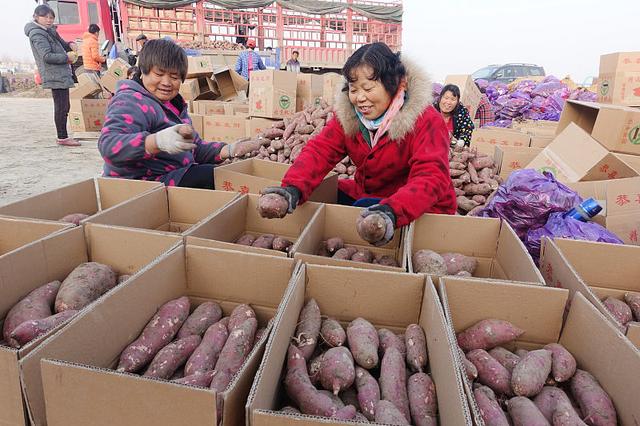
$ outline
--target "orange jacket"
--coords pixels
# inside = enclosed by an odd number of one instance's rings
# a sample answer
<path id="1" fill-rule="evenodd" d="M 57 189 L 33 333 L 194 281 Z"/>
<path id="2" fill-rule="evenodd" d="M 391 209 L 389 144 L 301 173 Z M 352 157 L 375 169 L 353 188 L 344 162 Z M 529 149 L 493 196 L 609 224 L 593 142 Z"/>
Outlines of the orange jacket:
<path id="1" fill-rule="evenodd" d="M 93 34 L 86 31 L 83 35 L 82 49 L 83 65 L 86 70 L 99 71 L 101 70 L 101 64 L 106 62 L 106 57 L 99 55 L 99 46 L 97 34 Z"/>

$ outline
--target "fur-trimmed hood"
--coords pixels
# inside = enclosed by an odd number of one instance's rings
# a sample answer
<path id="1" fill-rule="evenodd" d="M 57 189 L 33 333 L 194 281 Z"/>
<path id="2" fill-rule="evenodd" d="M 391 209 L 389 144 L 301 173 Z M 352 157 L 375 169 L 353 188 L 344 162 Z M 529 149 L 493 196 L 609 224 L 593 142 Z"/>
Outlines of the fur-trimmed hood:
<path id="1" fill-rule="evenodd" d="M 405 103 L 394 119 L 389 129 L 388 133 L 391 140 L 401 140 L 414 128 L 416 121 L 426 108 L 432 104 L 432 84 L 430 79 L 426 73 L 421 70 L 419 66 L 410 60 L 401 58 L 406 70 L 407 87 Z M 349 100 L 348 93 L 342 91 L 342 86 L 340 86 L 339 91 L 336 95 L 334 108 L 337 117 L 346 135 L 353 138 L 359 130 L 359 121 L 354 108 Z"/>

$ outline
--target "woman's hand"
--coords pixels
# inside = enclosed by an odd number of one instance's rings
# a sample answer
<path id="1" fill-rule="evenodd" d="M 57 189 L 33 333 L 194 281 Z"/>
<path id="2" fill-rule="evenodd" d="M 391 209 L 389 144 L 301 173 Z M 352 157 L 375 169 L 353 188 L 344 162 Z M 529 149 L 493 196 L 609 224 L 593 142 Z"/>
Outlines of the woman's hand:
<path id="1" fill-rule="evenodd" d="M 375 246 L 382 246 L 387 244 L 393 239 L 396 220 L 395 212 L 387 205 L 376 204 L 367 208 L 363 209 L 357 220 L 356 225 L 357 231 L 361 238 Z"/>
<path id="2" fill-rule="evenodd" d="M 288 214 L 293 213 L 299 201 L 301 194 L 299 190 L 291 185 L 287 187 L 270 187 L 264 188 L 261 192 L 262 195 L 259 200 L 258 207 L 259 214 L 263 217 L 268 218 L 281 218 Z"/>
<path id="3" fill-rule="evenodd" d="M 190 125 L 178 124 L 162 130 L 154 134 L 155 145 L 159 151 L 163 151 L 172 154 L 178 154 L 184 152 L 193 150 L 196 146 L 193 142 L 193 129 Z M 152 149 L 147 149 L 148 152 L 153 153 L 153 147 L 149 147 Z"/>
<path id="4" fill-rule="evenodd" d="M 75 63 L 77 61 L 78 57 L 77 53 L 76 52 L 72 50 L 72 51 L 67 52 L 68 63 L 71 64 Z"/>
<path id="5" fill-rule="evenodd" d="M 260 142 L 253 140 L 246 140 L 244 141 L 240 141 L 233 144 L 229 144 L 221 151 L 220 155 L 223 160 L 230 158 L 237 158 L 242 157 L 251 152 L 258 150 L 260 146 Z"/>

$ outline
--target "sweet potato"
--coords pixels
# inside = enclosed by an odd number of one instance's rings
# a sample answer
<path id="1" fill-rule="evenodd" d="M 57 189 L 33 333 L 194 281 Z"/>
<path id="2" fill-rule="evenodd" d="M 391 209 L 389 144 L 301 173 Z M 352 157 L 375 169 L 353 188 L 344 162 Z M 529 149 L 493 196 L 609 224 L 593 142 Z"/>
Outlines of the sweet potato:
<path id="1" fill-rule="evenodd" d="M 18 342 L 11 340 L 11 334 L 13 330 L 25 321 L 43 319 L 52 315 L 52 307 L 61 284 L 60 281 L 52 281 L 33 290 L 11 308 L 5 318 L 3 326 L 3 337 L 7 344 L 13 347 L 17 347 Z"/>
<path id="2" fill-rule="evenodd" d="M 490 350 L 489 354 L 494 358 L 510 372 L 512 372 L 515 367 L 520 360 L 520 358 L 512 352 L 502 347 L 497 347 Z"/>
<path id="3" fill-rule="evenodd" d="M 612 401 L 609 396 L 594 377 L 589 373 L 583 370 L 577 369 L 570 381 L 570 389 L 580 408 L 583 416 L 582 419 L 588 424 L 594 426 L 617 425 L 617 414 Z"/>
<path id="4" fill-rule="evenodd" d="M 376 257 L 377 263 L 384 266 L 399 267 L 397 260 L 393 257 L 389 255 L 381 255 L 383 256 Z"/>
<path id="5" fill-rule="evenodd" d="M 437 426 L 437 399 L 435 386 L 431 378 L 426 373 L 418 372 L 409 377 L 407 387 L 411 417 L 415 426 Z"/>
<path id="6" fill-rule="evenodd" d="M 297 408 L 289 406 L 286 406 L 279 410 L 280 413 L 284 413 L 288 414 L 297 415 L 301 414 L 301 413 Z"/>
<path id="7" fill-rule="evenodd" d="M 431 250 L 422 249 L 415 252 L 412 258 L 414 272 L 423 273 L 434 275 L 446 275 L 447 268 L 444 259 L 437 253 Z"/>
<path id="8" fill-rule="evenodd" d="M 375 417 L 375 422 L 378 423 L 390 425 L 408 425 L 410 424 L 407 419 L 403 414 L 392 402 L 385 400 L 381 400 L 376 404 Z"/>
<path id="9" fill-rule="evenodd" d="M 305 305 L 301 311 L 298 319 L 298 323 L 294 337 L 297 341 L 297 345 L 306 360 L 310 359 L 317 345 L 321 326 L 321 316 L 319 307 L 316 301 L 312 297 Z"/>
<path id="10" fill-rule="evenodd" d="M 256 332 L 254 338 L 254 345 L 259 341 L 260 341 L 267 331 L 267 329 L 265 328 L 259 328 Z"/>
<path id="11" fill-rule="evenodd" d="M 553 415 L 559 401 L 565 401 L 571 405 L 569 398 L 563 390 L 558 387 L 552 386 L 544 386 L 540 392 L 535 397 L 533 401 L 536 406 L 547 420 L 547 421 L 552 422 Z"/>
<path id="12" fill-rule="evenodd" d="M 441 255 L 445 262 L 447 269 L 447 275 L 456 275 L 460 272 L 465 271 L 473 274 L 477 266 L 477 260 L 473 257 L 466 256 L 458 253 L 443 253 Z"/>
<path id="13" fill-rule="evenodd" d="M 532 401 L 525 397 L 519 396 L 508 400 L 506 404 L 508 409 L 508 411 L 514 426 L 550 426 L 550 423 L 545 418 Z"/>
<path id="14" fill-rule="evenodd" d="M 482 195 L 474 195 L 471 199 L 481 205 L 486 203 L 486 196 Z"/>
<path id="15" fill-rule="evenodd" d="M 457 169 L 450 169 L 450 177 L 459 177 L 465 173 L 467 173 L 463 170 Z"/>
<path id="16" fill-rule="evenodd" d="M 364 240 L 372 244 L 378 242 L 385 236 L 386 230 L 386 223 L 383 217 L 379 214 L 372 214 L 365 217 L 358 217 L 356 224 L 356 229 L 360 237 Z"/>
<path id="17" fill-rule="evenodd" d="M 357 251 L 351 258 L 352 261 L 367 263 L 371 263 L 373 259 L 373 255 L 370 251 L 366 249 L 364 249 Z"/>
<path id="18" fill-rule="evenodd" d="M 630 307 L 626 303 L 621 300 L 612 297 L 608 297 L 602 302 L 607 309 L 618 322 L 624 326 L 629 322 L 633 320 L 633 314 Z"/>
<path id="19" fill-rule="evenodd" d="M 336 251 L 334 255 L 331 257 L 333 258 L 341 260 L 350 260 L 353 255 L 358 251 L 355 247 L 345 247 Z"/>
<path id="20" fill-rule="evenodd" d="M 334 395 L 331 391 L 323 389 L 318 390 L 318 391 L 329 396 L 336 406 L 340 409 L 344 407 L 345 407 L 345 405 L 338 395 Z"/>
<path id="21" fill-rule="evenodd" d="M 521 349 L 516 349 L 515 354 L 521 358 L 522 358 L 530 351 L 523 349 L 519 348 Z"/>
<path id="22" fill-rule="evenodd" d="M 324 352 L 316 356 L 310 360 L 308 366 L 308 370 L 309 378 L 312 383 L 317 386 L 320 382 L 320 372 L 322 364 L 322 360 L 324 356 Z"/>
<path id="23" fill-rule="evenodd" d="M 632 312 L 635 321 L 640 321 L 640 293 L 633 292 L 629 292 L 624 295 L 624 299 L 630 308 Z"/>
<path id="24" fill-rule="evenodd" d="M 213 370 L 201 373 L 194 374 L 177 379 L 171 381 L 175 383 L 199 387 L 208 388 L 210 385 L 215 373 Z"/>
<path id="25" fill-rule="evenodd" d="M 450 170 L 462 170 L 464 174 L 464 172 L 466 169 L 465 163 L 456 161 L 452 161 L 448 164 L 450 165 Z"/>
<path id="26" fill-rule="evenodd" d="M 345 406 L 348 405 L 353 405 L 356 409 L 356 410 L 360 411 L 360 406 L 356 389 L 353 387 L 351 387 L 341 392 L 339 396 Z M 356 374 L 357 376 L 357 371 Z"/>
<path id="27" fill-rule="evenodd" d="M 509 422 L 504 412 L 500 406 L 492 389 L 486 386 L 479 385 L 474 387 L 473 392 L 474 396 L 480 412 L 480 414 L 486 426 L 509 426 Z"/>
<path id="28" fill-rule="evenodd" d="M 226 326 L 221 322 L 217 322 L 209 327 L 206 331 L 199 346 L 193 352 L 185 364 L 185 375 L 191 375 L 205 372 L 214 369 L 221 351 L 228 337 L 228 331 Z"/>
<path id="29" fill-rule="evenodd" d="M 483 156 L 485 157 L 477 157 L 472 160 L 471 159 L 471 163 L 476 170 L 480 170 L 485 168 L 488 167 L 493 167 L 494 165 L 494 160 L 492 157 L 488 156 Z"/>
<path id="30" fill-rule="evenodd" d="M 344 347 L 334 347 L 326 351 L 322 359 L 319 375 L 320 375 L 320 382 L 325 389 L 332 391 L 334 395 L 338 395 L 343 390 L 347 389 L 354 383 L 355 377 L 355 370 L 353 358 L 348 349 Z"/>
<path id="31" fill-rule="evenodd" d="M 119 275 L 117 281 L 117 285 L 121 284 L 125 282 L 132 277 L 130 276 L 132 275 Z"/>
<path id="32" fill-rule="evenodd" d="M 392 347 L 385 352 L 381 365 L 379 382 L 382 399 L 392 402 L 398 409 L 405 419 L 410 419 L 409 401 L 407 391 L 407 372 L 404 358 L 398 350 Z"/>
<path id="33" fill-rule="evenodd" d="M 187 319 L 177 334 L 176 338 L 179 339 L 192 335 L 202 336 L 209 327 L 220 320 L 222 316 L 222 310 L 219 304 L 215 302 L 206 302 L 199 305 Z"/>
<path id="34" fill-rule="evenodd" d="M 81 221 L 89 217 L 89 215 L 82 213 L 73 213 L 68 215 L 67 215 L 60 219 L 60 221 L 74 224 L 75 226 L 79 225 Z"/>
<path id="35" fill-rule="evenodd" d="M 177 333 L 189 314 L 190 303 L 188 297 L 181 297 L 164 304 L 147 324 L 139 337 L 125 348 L 121 354 L 117 370 L 124 372 L 136 372 L 148 364 L 162 348 L 170 342 Z"/>
<path id="36" fill-rule="evenodd" d="M 355 418 L 356 414 L 356 409 L 353 405 L 348 405 L 344 407 L 339 409 L 331 418 L 333 419 L 340 420 L 351 420 Z"/>
<path id="37" fill-rule="evenodd" d="M 275 250 L 287 253 L 293 244 L 291 241 L 283 237 L 275 237 L 273 241 L 272 248 L 274 250 Z"/>
<path id="38" fill-rule="evenodd" d="M 238 372 L 252 349 L 255 335 L 257 328 L 257 322 L 256 318 L 250 317 L 230 331 L 229 335 L 221 351 L 215 366 L 216 370 L 228 373 L 231 377 Z"/>
<path id="39" fill-rule="evenodd" d="M 47 333 L 68 320 L 78 312 L 77 310 L 67 310 L 62 312 L 45 318 L 28 320 L 17 326 L 11 333 L 9 340 L 10 345 L 15 348 L 21 347 L 33 340 Z"/>
<path id="40" fill-rule="evenodd" d="M 371 369 L 377 366 L 379 361 L 378 354 L 378 348 L 379 344 L 378 335 L 372 324 L 363 318 L 355 318 L 349 325 L 346 331 L 348 343 L 354 359 L 357 364 L 366 369 Z"/>
<path id="41" fill-rule="evenodd" d="M 191 335 L 177 340 L 167 345 L 158 352 L 144 374 L 144 377 L 152 377 L 156 378 L 169 379 L 177 369 L 183 365 L 201 342 L 201 337 L 198 335 Z"/>
<path id="42" fill-rule="evenodd" d="M 286 198 L 281 195 L 272 193 L 263 195 L 259 198 L 258 207 L 258 211 L 261 217 L 270 219 L 277 218 L 284 218 L 288 211 L 289 204 Z"/>
<path id="43" fill-rule="evenodd" d="M 324 342 L 328 344 L 331 347 L 343 346 L 346 340 L 346 333 L 341 324 L 336 320 L 332 318 L 328 318 L 322 321 L 320 334 Z"/>
<path id="44" fill-rule="evenodd" d="M 462 277 L 470 277 L 474 276 L 469 272 L 467 271 L 461 271 L 456 274 L 455 275 L 455 276 Z"/>
<path id="45" fill-rule="evenodd" d="M 333 255 L 335 252 L 344 247 L 344 242 L 342 238 L 338 237 L 332 237 L 334 238 L 329 238 L 326 242 L 328 254 Z"/>
<path id="46" fill-rule="evenodd" d="M 238 238 L 235 242 L 236 244 L 248 246 L 252 246 L 256 239 L 257 238 L 253 235 L 249 234 L 245 234 Z"/>
<path id="47" fill-rule="evenodd" d="M 406 347 L 404 343 L 396 334 L 385 328 L 381 328 L 377 330 L 379 342 L 379 351 L 381 356 L 383 356 L 385 351 L 390 347 L 396 347 L 400 351 L 403 356 L 406 356 Z"/>
<path id="48" fill-rule="evenodd" d="M 357 397 L 360 408 L 367 419 L 372 420 L 375 418 L 375 410 L 377 403 L 380 399 L 380 388 L 378 383 L 374 377 L 364 368 L 357 366 L 355 369 L 356 376 L 355 377 L 355 383 L 357 391 Z"/>
<path id="49" fill-rule="evenodd" d="M 486 319 L 480 321 L 472 326 L 457 334 L 457 341 L 460 347 L 466 352 L 475 349 L 483 349 L 488 350 L 500 345 L 508 343 L 514 340 L 525 332 L 507 321 L 496 319 Z"/>
<path id="50" fill-rule="evenodd" d="M 561 345 L 556 343 L 545 345 L 543 349 L 549 350 L 552 354 L 552 376 L 555 381 L 559 383 L 569 380 L 575 372 L 577 364 L 575 359 L 569 351 Z"/>
<path id="51" fill-rule="evenodd" d="M 492 192 L 492 188 L 489 183 L 485 183 L 475 184 L 471 183 L 464 186 L 463 189 L 467 195 L 487 195 Z"/>
<path id="52" fill-rule="evenodd" d="M 260 236 L 253 242 L 252 247 L 262 248 L 267 249 L 272 249 L 274 240 L 276 238 L 275 235 L 269 234 L 265 234 Z"/>
<path id="53" fill-rule="evenodd" d="M 483 349 L 474 349 L 466 354 L 467 359 L 473 363 L 477 369 L 478 373 L 478 381 L 483 384 L 489 387 L 497 393 L 509 396 L 513 395 L 511 388 L 511 373 Z"/>
<path id="54" fill-rule="evenodd" d="M 547 378 L 551 372 L 552 360 L 552 352 L 545 349 L 531 351 L 524 357 L 520 360 L 512 371 L 511 384 L 513 392 L 517 395 L 531 397 L 539 393 L 545 384 Z"/>
<path id="55" fill-rule="evenodd" d="M 565 401 L 558 401 L 556 408 L 552 416 L 552 424 L 555 426 L 587 426 L 587 423 L 583 422 L 580 416 L 576 411 L 569 400 Z"/>
<path id="56" fill-rule="evenodd" d="M 249 305 L 245 304 L 238 304 L 232 311 L 229 317 L 228 324 L 226 324 L 230 333 L 232 331 L 244 322 L 247 318 L 256 318 L 255 312 Z"/>
<path id="57" fill-rule="evenodd" d="M 479 178 L 477 172 L 471 161 L 467 165 L 467 170 L 470 176 L 471 183 L 472 182 L 477 184 L 478 182 L 479 184 Z"/>
<path id="58" fill-rule="evenodd" d="M 316 255 L 326 257 L 331 257 L 330 253 L 328 251 L 327 247 L 327 243 L 328 242 L 325 241 L 321 242 L 319 247 L 316 253 Z"/>
<path id="59" fill-rule="evenodd" d="M 462 196 L 458 196 L 456 199 L 458 208 L 466 212 L 468 212 L 475 208 L 479 206 L 480 204 L 475 201 L 470 199 L 463 195 Z M 466 192 L 466 187 L 462 190 Z"/>
<path id="60" fill-rule="evenodd" d="M 117 274 L 112 268 L 106 265 L 95 262 L 87 262 L 76 267 L 65 279 L 62 283 L 56 297 L 55 304 L 55 312 L 59 313 L 67 309 L 78 310 L 82 309 L 97 299 L 117 284 Z"/>
<path id="61" fill-rule="evenodd" d="M 420 325 L 416 324 L 410 324 L 405 331 L 405 336 L 406 356 L 407 364 L 412 372 L 423 372 L 427 364 L 428 360 L 426 342 L 426 337 L 424 331 Z"/>
<path id="62" fill-rule="evenodd" d="M 465 354 L 461 351 L 460 352 L 461 358 L 465 372 L 466 375 L 469 381 L 473 382 L 478 376 L 478 371 L 474 364 L 470 361 L 468 359 Z"/>

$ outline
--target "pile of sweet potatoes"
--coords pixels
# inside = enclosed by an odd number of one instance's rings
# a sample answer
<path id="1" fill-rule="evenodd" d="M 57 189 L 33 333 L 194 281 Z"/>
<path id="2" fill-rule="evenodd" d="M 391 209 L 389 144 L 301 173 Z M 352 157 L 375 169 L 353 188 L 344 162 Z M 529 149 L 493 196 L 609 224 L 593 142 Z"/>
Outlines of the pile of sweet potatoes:
<path id="1" fill-rule="evenodd" d="M 497 174 L 497 168 L 492 157 L 474 150 L 467 147 L 457 147 L 450 150 L 449 159 L 450 172 L 457 198 L 458 209 L 458 213 L 464 215 L 468 214 L 472 215 L 481 210 L 502 182 L 502 180 Z"/>
<path id="2" fill-rule="evenodd" d="M 4 320 L 3 329 L 3 338 L 7 345 L 15 348 L 19 348 L 50 331 L 68 320 L 85 307 L 111 289 L 128 278 L 128 274 L 118 277 L 115 271 L 109 266 L 95 262 L 88 262 L 78 266 L 62 281 L 54 281 L 43 285 L 32 291 L 11 308 Z"/>
<path id="3" fill-rule="evenodd" d="M 377 254 L 371 252 L 370 250 L 349 245 L 345 245 L 344 240 L 339 237 L 332 237 L 325 241 L 322 241 L 319 248 L 316 253 L 317 255 L 342 260 L 349 260 L 359 262 L 377 264 L 385 266 L 399 267 L 400 266 L 395 258 L 389 255 Z"/>
<path id="4" fill-rule="evenodd" d="M 551 343 L 539 349 L 529 351 L 521 348 L 513 352 L 502 346 L 511 344 L 525 332 L 507 321 L 496 319 L 485 319 L 457 334 L 457 343 L 465 354 L 461 354 L 467 377 L 473 384 L 473 393 L 481 415 L 486 425 L 617 425 L 616 410 L 610 397 L 589 372 L 577 368 L 577 362 L 570 352 L 559 343 Z"/>
<path id="5" fill-rule="evenodd" d="M 634 292 L 626 292 L 624 295 L 622 300 L 611 297 L 605 298 L 602 302 L 607 309 L 622 327 L 622 330 L 626 332 L 626 328 L 631 321 L 640 322 L 640 293 Z"/>
<path id="6" fill-rule="evenodd" d="M 447 275 L 472 277 L 477 267 L 477 259 L 457 253 L 444 253 L 440 254 L 434 251 L 426 249 L 422 249 L 415 252 L 412 257 L 413 269 L 415 273 L 425 273 L 430 275 L 443 276 Z"/>
<path id="7" fill-rule="evenodd" d="M 304 414 L 367 423 L 371 422 L 401 425 L 437 425 L 437 405 L 435 385 L 428 374 L 428 355 L 424 330 L 417 324 L 408 325 L 404 334 L 398 335 L 385 328 L 377 329 L 364 318 L 357 318 L 350 322 L 345 330 L 337 320 L 330 318 L 322 319 L 319 307 L 314 299 L 310 299 L 301 310 L 293 341 L 288 350 L 284 383 L 286 392 L 289 399 L 280 411 L 292 414 Z"/>
<path id="8" fill-rule="evenodd" d="M 293 242 L 283 237 L 276 236 L 272 234 L 265 234 L 258 236 L 246 233 L 239 237 L 235 242 L 236 244 L 280 251 L 286 253 L 288 253 L 292 246 Z"/>

